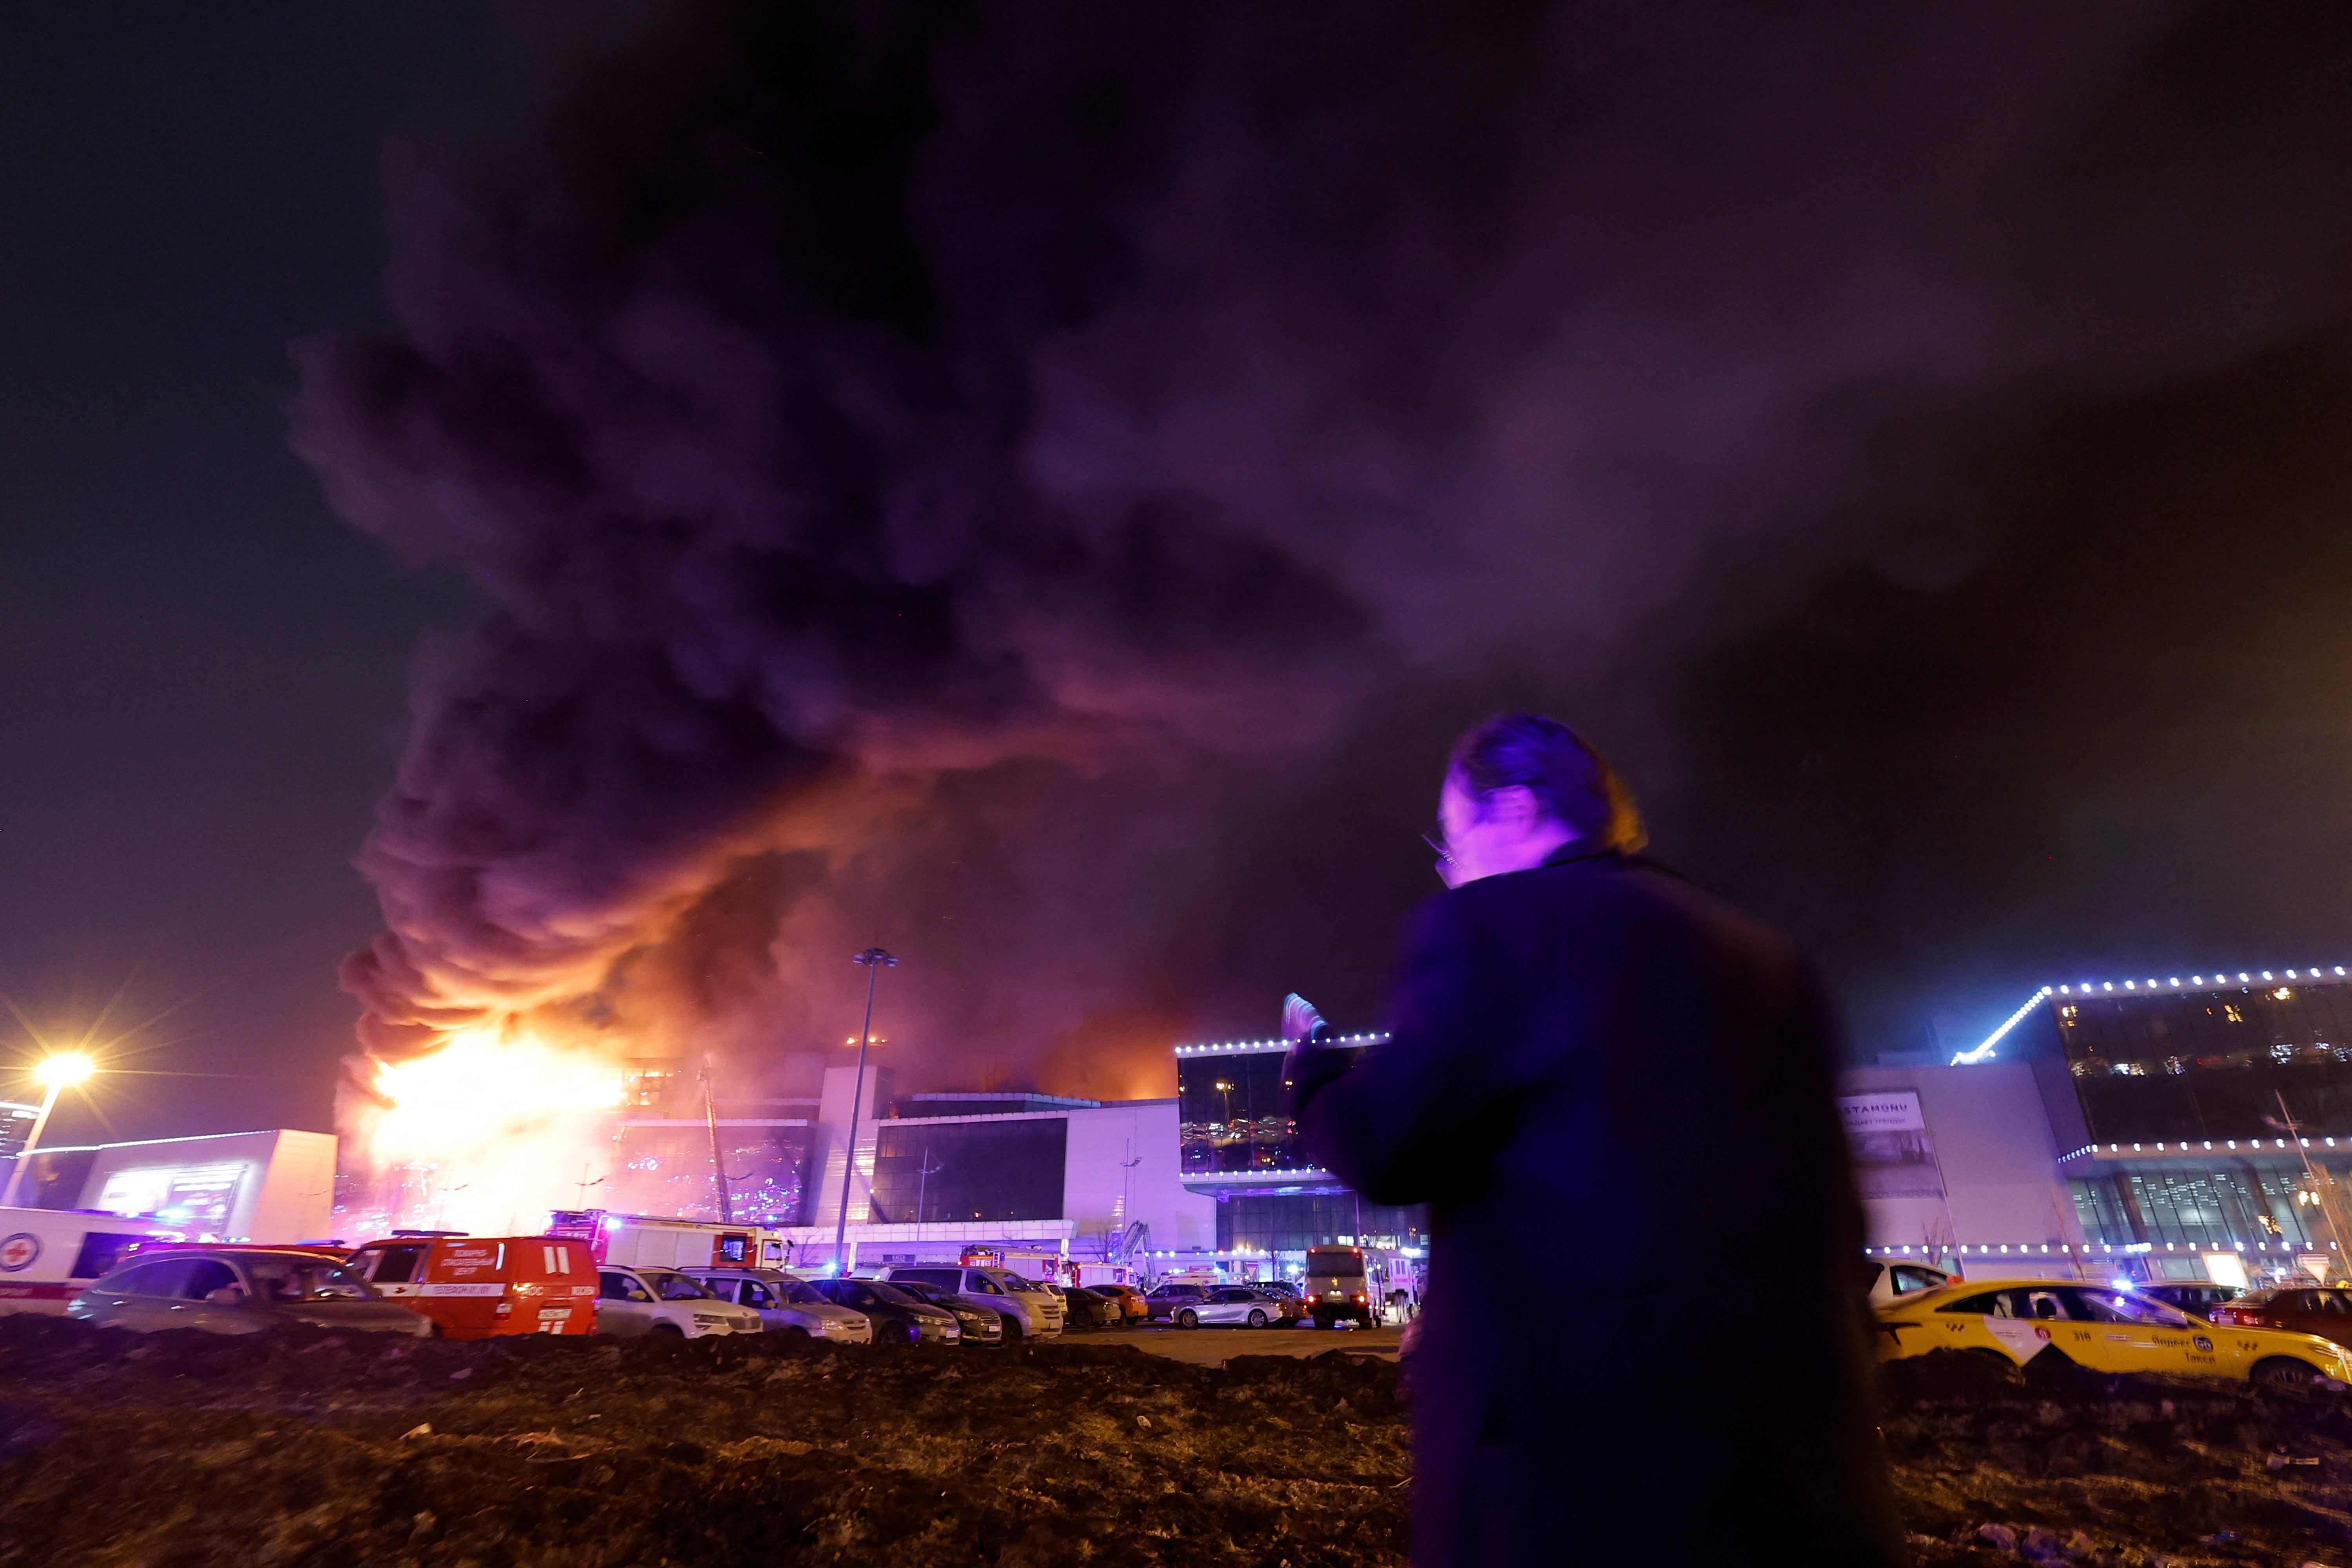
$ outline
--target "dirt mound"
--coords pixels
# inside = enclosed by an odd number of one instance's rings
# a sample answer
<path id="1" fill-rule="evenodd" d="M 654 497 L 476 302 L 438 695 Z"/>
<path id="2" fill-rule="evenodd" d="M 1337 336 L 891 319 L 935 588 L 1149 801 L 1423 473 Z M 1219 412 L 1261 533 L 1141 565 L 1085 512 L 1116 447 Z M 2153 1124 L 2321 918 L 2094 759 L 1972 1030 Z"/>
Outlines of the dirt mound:
<path id="1" fill-rule="evenodd" d="M 1990 1355 L 1942 1352 L 1883 1366 L 1885 1447 L 1920 1563 L 2352 1564 L 2352 1395 L 2196 1379 L 2105 1376 L 2063 1363 L 2021 1371 Z"/>
<path id="2" fill-rule="evenodd" d="M 1335 1565 L 1402 1562 L 1406 1464 L 1394 1367 L 1345 1358 L 1253 1358 L 1228 1369 L 1189 1366 L 1122 1347 L 1043 1344 L 1013 1351 L 836 1347 L 770 1336 L 697 1342 L 534 1338 L 455 1344 L 299 1331 L 245 1338 L 92 1331 L 60 1319 L 0 1317 L 0 1564 L 395 1563 L 607 1565 L 899 1562 L 1057 1563 L 1110 1555 L 1124 1563 Z"/>

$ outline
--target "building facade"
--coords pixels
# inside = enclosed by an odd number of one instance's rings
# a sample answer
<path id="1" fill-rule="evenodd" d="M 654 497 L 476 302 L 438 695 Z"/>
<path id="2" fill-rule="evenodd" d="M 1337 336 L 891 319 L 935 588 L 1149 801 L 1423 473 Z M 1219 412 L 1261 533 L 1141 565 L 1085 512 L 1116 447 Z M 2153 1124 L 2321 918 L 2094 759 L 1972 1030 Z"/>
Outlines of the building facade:
<path id="1" fill-rule="evenodd" d="M 2289 968 L 2063 984 L 2040 989 L 1986 1042 L 1945 1068 L 1882 1068 L 1847 1076 L 1850 1089 L 1914 1089 L 1950 1195 L 1941 1212 L 1918 1198 L 1872 1201 L 1874 1245 L 1924 1245 L 1937 1211 L 1951 1226 L 1935 1239 L 1972 1249 L 2073 1242 L 2090 1258 L 2144 1258 L 2151 1274 L 2264 1274 L 2317 1266 L 2344 1253 L 2336 1221 L 2352 1229 L 2344 1180 L 2352 1170 L 2352 983 L 2341 966 Z M 2022 1184 L 2002 1173 L 2024 1170 L 2045 1143 L 2051 1175 L 2065 1197 L 2065 1222 L 2032 1226 Z M 2007 1186 L 2016 1200 L 1993 1208 L 1957 1196 L 1963 1185 L 1983 1192 Z M 1980 1125 L 2001 1135 L 1985 1142 L 1944 1129 L 1972 1123 L 1972 1103 L 1988 1108 Z M 1856 1155 L 1866 1186 L 1872 1165 Z"/>
<path id="2" fill-rule="evenodd" d="M 1311 1246 L 1357 1245 L 1419 1257 L 1428 1247 L 1426 1206 L 1395 1207 L 1367 1202 L 1306 1152 L 1290 1110 L 1283 1067 L 1290 1047 L 1281 1040 L 1181 1045 L 1175 1048 L 1182 1184 L 1187 1191 L 1214 1203 L 1214 1239 L 1209 1260 L 1229 1265 L 1266 1258 L 1266 1272 L 1295 1272 Z M 1360 1049 L 1387 1038 L 1381 1035 L 1355 1035 L 1340 1039 L 1342 1048 Z"/>
<path id="3" fill-rule="evenodd" d="M 90 1210 L 149 1217 L 184 1227 L 192 1237 L 271 1244 L 325 1239 L 332 1237 L 337 1140 L 331 1135 L 289 1129 L 80 1146 L 43 1146 L 31 1153 L 16 1200 L 24 1207 Z"/>

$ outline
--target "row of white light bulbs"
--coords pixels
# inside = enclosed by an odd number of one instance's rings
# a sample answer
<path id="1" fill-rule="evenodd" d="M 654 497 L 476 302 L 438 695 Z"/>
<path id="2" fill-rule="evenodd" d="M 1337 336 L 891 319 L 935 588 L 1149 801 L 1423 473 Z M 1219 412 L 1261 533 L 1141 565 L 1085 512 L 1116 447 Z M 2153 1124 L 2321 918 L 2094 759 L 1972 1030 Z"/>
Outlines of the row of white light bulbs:
<path id="1" fill-rule="evenodd" d="M 2095 1143 L 2085 1146 L 2064 1157 L 2070 1160 L 2096 1151 Z M 2257 1150 L 2263 1147 L 2263 1140 L 2245 1140 L 2248 1149 Z M 2338 1141 L 2332 1136 L 2323 1138 L 2324 1144 L 2331 1149 L 2336 1146 Z M 2224 1140 L 2226 1150 L 2235 1151 L 2239 1145 L 2238 1140 Z M 2275 1148 L 2283 1149 L 2290 1145 L 2285 1138 L 2273 1140 Z M 2300 1147 L 2311 1147 L 2311 1138 L 2298 1136 Z M 2177 1148 L 2184 1152 L 2190 1150 L 2189 1141 L 2178 1142 Z M 2162 1142 L 2157 1142 L 2154 1146 L 2157 1152 L 2165 1152 L 2167 1145 Z M 2215 1146 L 2210 1139 L 2202 1142 L 2203 1150 L 2210 1150 Z M 2121 1143 L 2110 1142 L 2110 1152 L 2120 1152 Z M 2136 1142 L 2131 1145 L 2135 1152 L 2145 1152 L 2141 1143 Z"/>
<path id="2" fill-rule="evenodd" d="M 2124 990 L 2184 988 L 2179 977 L 2172 977 L 2161 986 L 2153 977 L 2142 983 L 2128 980 L 2121 984 Z M 2117 988 L 2114 983 L 2084 983 L 2078 987 L 2061 985 L 2056 988 L 2060 994 L 2091 994 L 2096 991 L 2113 992 Z M 2307 977 L 2314 980 L 2325 978 L 2321 967 L 2314 965 L 2307 972 Z M 2207 983 L 2203 975 L 2192 975 L 2189 984 L 2192 987 L 2201 987 Z M 2250 983 L 2257 976 L 2240 971 L 2235 976 L 2239 983 Z M 2271 971 L 2259 971 L 2259 980 L 2269 982 L 2279 977 Z M 2217 973 L 2213 978 L 2213 984 L 2226 984 L 2230 979 L 2226 973 Z M 2289 968 L 2284 971 L 2284 978 L 2294 980 L 2300 977 L 2296 969 Z M 2347 976 L 2347 967 L 2338 965 L 2333 967 L 2333 975 L 2339 977 Z M 2049 994 L 2049 988 L 2044 986 L 2043 994 Z"/>
<path id="3" fill-rule="evenodd" d="M 1980 1256 L 2014 1253 L 2031 1255 L 2038 1249 L 2032 1244 L 1999 1245 L 1975 1244 L 1972 1251 Z M 2085 1245 L 2078 1250 L 2087 1254 L 2095 1247 L 2098 1251 L 2111 1254 L 2120 1250 L 2126 1253 L 2152 1249 L 2152 1244 L 2125 1244 L 2121 1247 L 2105 1243 Z M 1910 1246 L 1864 1248 L 1866 1255 L 1885 1256 L 1909 1255 L 1916 1250 Z M 1922 1246 L 1916 1249 L 1921 1257 L 1930 1257 L 1948 1252 L 1971 1253 L 1971 1245 L 1959 1245 L 1954 1247 L 1939 1248 Z M 2306 1250 L 2304 1244 L 2281 1241 L 2281 1252 Z M 2053 1251 L 2052 1244 L 2040 1244 L 2038 1252 L 2047 1255 Z M 2242 1252 L 2247 1249 L 2244 1243 L 2230 1243 L 2229 1248 Z M 2179 1244 L 2168 1242 L 2163 1245 L 2168 1251 L 2178 1250 Z M 2255 1243 L 2256 1250 L 2268 1250 L 2268 1243 Z M 2061 1244 L 2059 1250 L 2063 1255 L 2074 1251 Z M 2221 1250 L 2220 1247 L 2203 1249 L 2191 1246 L 2189 1250 Z M 2330 1242 L 2326 1244 L 2331 1251 L 2336 1244 Z"/>
<path id="4" fill-rule="evenodd" d="M 1239 1054 L 1258 1051 L 1289 1050 L 1292 1042 L 1277 1040 L 1252 1041 L 1175 1047 L 1175 1054 L 1181 1056 L 1194 1055 Z M 1326 1044 L 1369 1044 L 1381 1042 L 1390 1037 L 1384 1033 L 1368 1033 L 1336 1037 Z"/>

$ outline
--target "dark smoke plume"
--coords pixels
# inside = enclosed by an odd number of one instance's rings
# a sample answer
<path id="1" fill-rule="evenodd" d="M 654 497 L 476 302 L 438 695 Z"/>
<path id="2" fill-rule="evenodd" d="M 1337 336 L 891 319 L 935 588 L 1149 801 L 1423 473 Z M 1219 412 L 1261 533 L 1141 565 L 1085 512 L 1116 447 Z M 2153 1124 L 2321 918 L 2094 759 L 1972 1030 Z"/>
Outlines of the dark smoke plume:
<path id="1" fill-rule="evenodd" d="M 1219 879 L 1296 868 L 1294 838 L 1250 842 L 1231 813 L 1273 781 L 1402 761 L 1417 800 L 1437 753 L 1377 757 L 1382 704 L 1423 702 L 1430 738 L 1471 717 L 1444 693 L 1504 662 L 1608 678 L 1629 647 L 1661 660 L 1771 611 L 1832 563 L 1874 558 L 1924 582 L 1966 575 L 1974 543 L 1930 529 L 1947 432 L 2023 389 L 2124 382 L 2225 353 L 2304 319 L 2326 297 L 2346 216 L 2301 212 L 2313 95 L 2287 89 L 2256 110 L 2208 97 L 2209 25 L 2186 7 L 1493 5 L 565 4 L 515 9 L 516 98 L 494 126 L 404 144 L 392 158 L 394 331 L 310 347 L 298 437 L 343 514 L 415 560 L 460 568 L 493 606 L 480 627 L 421 661 L 408 754 L 362 855 L 388 929 L 345 969 L 371 1048 L 396 1055 L 464 1024 L 522 1012 L 645 1049 L 810 1047 L 855 1023 L 848 952 L 879 940 L 910 961 L 892 980 L 907 1039 L 952 1079 L 1045 1075 L 1056 1088 L 1143 1092 L 1169 1036 L 1234 967 L 1208 924 L 1258 930 Z M 1601 700 L 1620 742 L 1670 776 L 1675 750 L 1633 680 Z M 1762 563 L 1732 602 L 1689 609 L 1691 582 L 1729 549 Z M 1393 913 L 1326 911 L 1354 945 Z M 1338 786 L 1305 816 L 1353 822 L 1361 804 Z"/>

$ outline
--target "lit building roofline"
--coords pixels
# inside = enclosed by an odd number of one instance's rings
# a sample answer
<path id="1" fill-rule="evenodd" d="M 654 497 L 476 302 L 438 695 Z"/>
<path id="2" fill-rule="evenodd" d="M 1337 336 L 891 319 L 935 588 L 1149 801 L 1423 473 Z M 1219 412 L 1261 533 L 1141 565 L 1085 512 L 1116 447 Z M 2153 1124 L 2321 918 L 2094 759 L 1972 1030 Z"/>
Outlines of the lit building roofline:
<path id="1" fill-rule="evenodd" d="M 1204 1057 L 1290 1051 L 1293 1043 L 1281 1039 L 1181 1045 L 1172 1047 L 1174 1054 L 1181 1058 Z M 1334 1037 L 1327 1045 L 1341 1047 L 1362 1047 L 1384 1042 L 1391 1037 L 1382 1031 Z"/>

